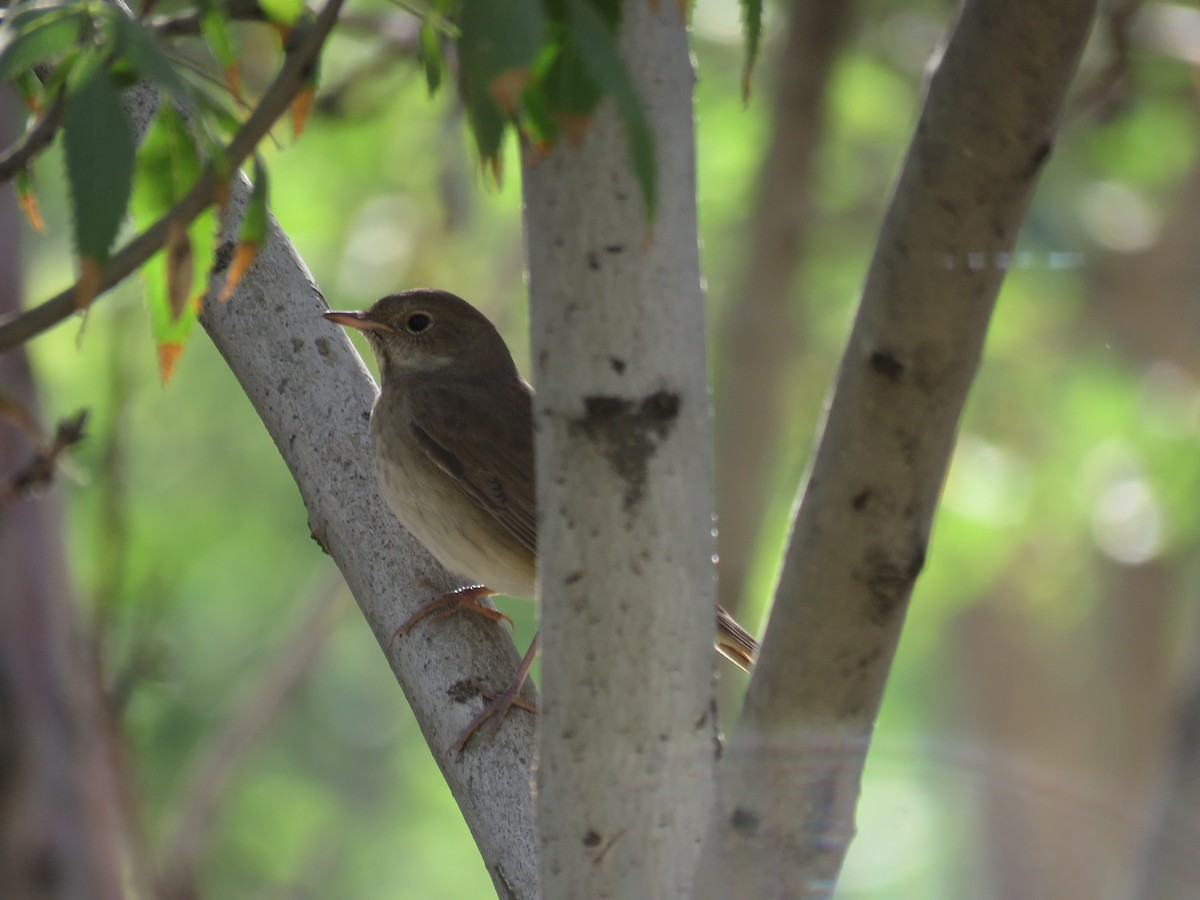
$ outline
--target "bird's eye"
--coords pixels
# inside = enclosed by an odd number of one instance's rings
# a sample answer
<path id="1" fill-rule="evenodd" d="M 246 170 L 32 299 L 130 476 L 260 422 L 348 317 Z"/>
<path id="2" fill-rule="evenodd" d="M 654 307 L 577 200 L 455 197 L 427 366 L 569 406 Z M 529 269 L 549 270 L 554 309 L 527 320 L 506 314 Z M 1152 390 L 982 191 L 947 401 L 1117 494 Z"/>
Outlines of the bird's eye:
<path id="1" fill-rule="evenodd" d="M 430 328 L 433 323 L 432 316 L 424 312 L 418 311 L 409 314 L 405 320 L 405 326 L 408 331 L 413 334 L 421 334 Z"/>

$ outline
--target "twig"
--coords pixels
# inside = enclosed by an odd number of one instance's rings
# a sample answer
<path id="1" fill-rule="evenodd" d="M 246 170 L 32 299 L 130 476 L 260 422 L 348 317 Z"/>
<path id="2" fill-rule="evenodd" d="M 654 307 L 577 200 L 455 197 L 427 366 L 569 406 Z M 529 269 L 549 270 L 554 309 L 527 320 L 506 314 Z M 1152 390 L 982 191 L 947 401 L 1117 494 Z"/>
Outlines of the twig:
<path id="1" fill-rule="evenodd" d="M 102 272 L 97 285 L 97 295 L 113 287 L 152 257 L 164 245 L 169 227 L 174 223 L 188 224 L 216 200 L 220 188 L 281 116 L 285 113 L 303 84 L 321 47 L 336 21 L 344 0 L 329 0 L 315 22 L 311 31 L 285 59 L 282 69 L 253 112 L 229 144 L 224 155 L 224 174 L 219 174 L 214 166 L 209 165 L 189 192 L 170 210 L 113 256 Z M 16 346 L 62 322 L 78 309 L 76 284 L 36 307 L 0 323 L 0 352 Z"/>
<path id="2" fill-rule="evenodd" d="M 20 140 L 0 154 L 0 181 L 7 181 L 27 166 L 35 156 L 50 145 L 62 120 L 62 114 L 64 106 L 64 93 L 59 91 L 51 105 L 34 127 L 24 134 Z"/>
<path id="3" fill-rule="evenodd" d="M 30 492 L 49 483 L 53 478 L 61 455 L 66 449 L 82 440 L 87 417 L 87 411 L 81 411 L 59 422 L 53 440 L 46 446 L 40 449 L 31 460 L 11 475 L 0 487 L 0 509 L 25 496 Z"/>
<path id="4" fill-rule="evenodd" d="M 200 31 L 203 13 L 199 11 L 193 11 L 182 14 L 156 17 L 149 20 L 150 27 L 161 36 L 169 37 L 197 35 Z M 232 21 L 266 22 L 267 18 L 257 0 L 229 0 L 221 11 Z"/>

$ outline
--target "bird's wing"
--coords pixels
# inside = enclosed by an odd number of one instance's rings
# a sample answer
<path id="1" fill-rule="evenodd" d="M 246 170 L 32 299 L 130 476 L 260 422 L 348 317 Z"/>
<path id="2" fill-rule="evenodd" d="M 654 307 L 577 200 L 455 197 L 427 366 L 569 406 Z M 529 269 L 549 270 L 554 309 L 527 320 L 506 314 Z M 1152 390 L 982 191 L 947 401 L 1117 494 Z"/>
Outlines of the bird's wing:
<path id="1" fill-rule="evenodd" d="M 494 383 L 485 386 L 432 380 L 410 387 L 409 428 L 431 460 L 450 476 L 467 497 L 494 517 L 532 553 L 536 553 L 537 527 L 531 392 L 527 385 L 515 379 L 502 387 Z"/>

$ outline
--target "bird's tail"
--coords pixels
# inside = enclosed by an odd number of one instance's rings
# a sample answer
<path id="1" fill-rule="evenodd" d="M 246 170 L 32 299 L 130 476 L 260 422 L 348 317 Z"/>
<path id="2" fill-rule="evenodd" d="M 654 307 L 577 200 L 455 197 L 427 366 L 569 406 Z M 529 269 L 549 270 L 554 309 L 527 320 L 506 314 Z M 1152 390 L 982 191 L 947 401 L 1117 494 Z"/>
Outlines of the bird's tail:
<path id="1" fill-rule="evenodd" d="M 715 645 L 721 654 L 747 672 L 751 671 L 758 655 L 759 644 L 722 606 L 716 605 L 717 633 Z"/>

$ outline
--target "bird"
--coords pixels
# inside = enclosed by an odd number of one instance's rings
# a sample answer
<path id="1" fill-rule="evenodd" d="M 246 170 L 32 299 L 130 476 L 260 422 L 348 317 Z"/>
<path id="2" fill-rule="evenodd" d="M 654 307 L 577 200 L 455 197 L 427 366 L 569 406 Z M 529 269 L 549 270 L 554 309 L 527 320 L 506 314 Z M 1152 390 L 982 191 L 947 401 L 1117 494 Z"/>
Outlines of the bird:
<path id="1" fill-rule="evenodd" d="M 325 311 L 324 318 L 363 334 L 377 358 L 381 385 L 370 414 L 370 444 L 380 490 L 396 518 L 450 572 L 472 582 L 461 589 L 442 594 L 420 608 L 394 631 L 393 638 L 409 633 L 418 622 L 467 610 L 498 622 L 509 618 L 481 601 L 496 593 L 533 598 L 535 591 L 538 537 L 534 458 L 533 389 L 520 375 L 507 345 L 491 321 L 467 301 L 447 291 L 422 288 L 385 296 L 365 311 Z M 474 732 L 491 717 L 490 738 L 512 706 L 537 710 L 519 695 L 537 651 L 539 638 L 535 635 L 510 685 L 497 695 L 485 691 L 488 702 L 450 749 L 460 752 Z M 715 647 L 744 671 L 750 671 L 758 655 L 758 642 L 717 604 Z"/>

